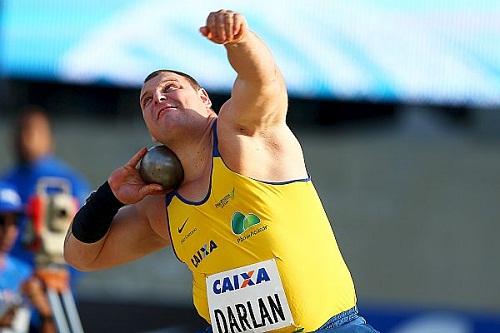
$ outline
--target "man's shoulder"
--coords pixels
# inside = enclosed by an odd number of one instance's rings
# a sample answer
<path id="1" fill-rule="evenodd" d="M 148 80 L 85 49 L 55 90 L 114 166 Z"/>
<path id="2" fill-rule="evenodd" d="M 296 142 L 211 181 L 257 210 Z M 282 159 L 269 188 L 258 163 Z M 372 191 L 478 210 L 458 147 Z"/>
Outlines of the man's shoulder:
<path id="1" fill-rule="evenodd" d="M 219 145 L 227 145 L 231 146 L 235 145 L 241 149 L 246 147 L 255 150 L 254 148 L 264 148 L 264 150 L 270 150 L 275 153 L 283 148 L 290 149 L 290 147 L 296 148 L 297 139 L 286 123 L 278 123 L 271 126 L 264 126 L 260 127 L 250 126 L 247 127 L 238 125 L 231 122 L 231 120 L 220 116 L 217 121 L 217 132 L 216 130 L 217 140 Z M 235 151 L 233 148 L 231 151 Z"/>
<path id="2" fill-rule="evenodd" d="M 297 139 L 290 129 L 286 124 L 277 124 L 271 128 L 259 128 L 249 133 L 244 131 L 249 129 L 238 129 L 222 122 L 218 124 L 217 149 L 226 166 L 233 171 L 248 177 L 256 179 L 279 181 L 291 179 L 303 178 L 307 177 L 307 173 L 301 146 Z"/>

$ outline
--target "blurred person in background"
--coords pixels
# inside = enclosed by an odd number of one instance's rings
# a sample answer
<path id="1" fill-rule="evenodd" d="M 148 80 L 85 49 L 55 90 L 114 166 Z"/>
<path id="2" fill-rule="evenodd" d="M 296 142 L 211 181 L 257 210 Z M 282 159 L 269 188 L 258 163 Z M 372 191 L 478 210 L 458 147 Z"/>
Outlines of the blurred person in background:
<path id="1" fill-rule="evenodd" d="M 0 332 L 5 333 L 38 332 L 47 333 L 56 332 L 51 309 L 45 290 L 43 282 L 33 275 L 32 267 L 26 263 L 8 254 L 19 233 L 18 225 L 23 215 L 23 206 L 20 198 L 13 186 L 4 182 L 0 182 Z M 37 323 L 30 326 L 30 307 L 36 310 L 40 317 Z"/>
<path id="2" fill-rule="evenodd" d="M 6 171 L 0 179 L 14 185 L 21 198 L 22 203 L 26 208 L 26 213 L 20 222 L 16 240 L 10 254 L 20 262 L 28 265 L 41 277 L 48 266 L 55 267 L 59 274 L 54 275 L 67 277 L 69 271 L 68 288 L 74 292 L 77 281 L 81 273 L 72 267 L 65 265 L 62 255 L 63 248 L 62 243 L 66 229 L 62 230 L 62 235 L 58 237 L 56 232 L 50 233 L 54 229 L 49 227 L 44 229 L 50 232 L 43 232 L 43 236 L 49 233 L 51 238 L 45 241 L 46 246 L 40 247 L 43 242 L 43 237 L 35 231 L 35 219 L 47 226 L 56 219 L 66 218 L 68 228 L 73 215 L 89 194 L 89 185 L 82 175 L 54 155 L 54 139 L 50 121 L 46 112 L 41 107 L 30 105 L 21 109 L 13 127 L 13 149 L 15 157 L 15 164 L 11 169 Z M 62 193 L 73 198 L 75 208 L 65 209 L 58 209 L 59 212 L 68 211 L 73 211 L 72 215 L 64 216 L 57 216 L 48 212 L 53 211 L 53 201 L 48 200 Z M 32 316 L 31 325 L 36 327 L 40 326 L 42 314 L 35 311 Z M 53 251 L 48 257 L 43 251 L 50 247 Z M 52 257 L 61 258 L 57 263 L 52 261 Z M 44 278 L 44 284 L 49 283 L 50 278 Z M 55 237 L 60 239 L 60 246 L 58 241 L 54 242 Z M 32 282 L 30 286 L 36 286 L 36 282 Z M 44 258 L 44 262 L 40 263 L 40 258 Z"/>
<path id="3" fill-rule="evenodd" d="M 87 180 L 78 172 L 54 155 L 54 139 L 50 121 L 45 111 L 37 106 L 26 106 L 20 112 L 13 127 L 13 147 L 16 163 L 11 169 L 6 171 L 1 179 L 15 186 L 21 198 L 22 202 L 26 205 L 37 192 L 40 182 L 47 178 L 58 179 L 67 184 L 72 196 L 78 199 L 81 205 L 90 192 Z M 33 252 L 26 249 L 22 242 L 22 238 L 27 226 L 28 220 L 24 219 L 20 226 L 20 232 L 11 254 L 21 260 L 34 266 L 34 257 Z M 48 189 L 56 192 L 59 189 Z"/>
<path id="4" fill-rule="evenodd" d="M 144 147 L 124 166 L 113 171 L 108 179 L 87 201 L 77 214 L 65 241 L 65 259 L 80 270 L 97 270 L 125 263 L 171 245 L 178 258 L 188 266 L 193 276 L 193 300 L 198 313 L 211 325 L 205 332 L 239 332 L 244 331 L 366 333 L 377 332 L 358 314 L 356 294 L 351 276 L 340 252 L 327 216 L 307 171 L 299 142 L 286 124 L 288 101 L 285 83 L 271 53 L 257 35 L 250 31 L 243 16 L 231 11 L 222 10 L 209 14 L 205 26 L 200 28 L 201 34 L 212 42 L 224 45 L 229 62 L 237 74 L 230 99 L 223 105 L 218 115 L 211 108 L 212 104 L 206 91 L 189 75 L 171 70 L 158 70 L 146 77 L 140 96 L 140 104 L 145 122 L 153 138 L 172 149 L 181 161 L 185 177 L 179 188 L 168 192 L 158 184 L 145 184 L 136 166 L 148 151 Z"/>

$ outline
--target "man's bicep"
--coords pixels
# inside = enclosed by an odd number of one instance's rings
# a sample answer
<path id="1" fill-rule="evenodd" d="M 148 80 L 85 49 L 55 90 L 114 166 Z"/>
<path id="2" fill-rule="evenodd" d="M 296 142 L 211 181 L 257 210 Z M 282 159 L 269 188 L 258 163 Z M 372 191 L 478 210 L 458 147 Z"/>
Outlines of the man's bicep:
<path id="1" fill-rule="evenodd" d="M 263 82 L 258 82 L 248 81 L 237 78 L 234 84 L 230 100 L 225 104 L 221 110 L 221 114 L 222 118 L 226 118 L 239 128 L 245 128 L 251 130 L 256 130 L 263 127 L 270 127 L 277 124 L 285 123 L 286 117 L 288 98 L 284 82 L 280 74 L 276 72 L 276 76 L 271 80 Z"/>

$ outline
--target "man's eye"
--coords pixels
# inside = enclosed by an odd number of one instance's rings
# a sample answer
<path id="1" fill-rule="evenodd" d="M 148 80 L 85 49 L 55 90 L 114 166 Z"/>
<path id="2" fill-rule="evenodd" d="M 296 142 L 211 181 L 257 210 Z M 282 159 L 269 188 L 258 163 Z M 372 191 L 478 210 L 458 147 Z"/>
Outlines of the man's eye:
<path id="1" fill-rule="evenodd" d="M 177 89 L 177 87 L 175 85 L 171 84 L 166 86 L 165 86 L 164 90 L 167 91 L 169 91 Z"/>
<path id="2" fill-rule="evenodd" d="M 151 101 L 153 99 L 150 97 L 148 97 L 144 99 L 144 106 L 148 105 Z"/>

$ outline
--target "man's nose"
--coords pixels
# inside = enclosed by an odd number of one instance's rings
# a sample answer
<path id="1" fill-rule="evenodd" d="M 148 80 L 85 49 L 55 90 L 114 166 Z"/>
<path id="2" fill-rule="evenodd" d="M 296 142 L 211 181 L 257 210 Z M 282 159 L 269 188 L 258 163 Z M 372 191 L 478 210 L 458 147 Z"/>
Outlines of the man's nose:
<path id="1" fill-rule="evenodd" d="M 155 103 L 160 103 L 166 100 L 166 97 L 161 92 L 157 92 L 154 96 L 155 97 L 154 100 Z"/>

